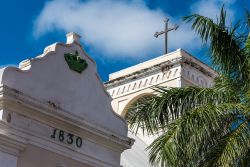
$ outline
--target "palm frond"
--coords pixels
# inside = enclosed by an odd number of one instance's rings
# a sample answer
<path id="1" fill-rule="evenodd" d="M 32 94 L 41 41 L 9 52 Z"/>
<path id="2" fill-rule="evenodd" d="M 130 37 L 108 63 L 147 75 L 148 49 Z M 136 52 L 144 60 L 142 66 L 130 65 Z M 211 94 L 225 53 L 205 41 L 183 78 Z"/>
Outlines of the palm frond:
<path id="1" fill-rule="evenodd" d="M 245 44 L 245 47 L 247 54 L 250 54 L 250 34 L 249 34 Z"/>
<path id="2" fill-rule="evenodd" d="M 155 90 L 160 94 L 157 96 L 147 97 L 143 99 L 143 98 L 133 104 L 128 111 L 128 120 L 130 127 L 136 131 L 140 128 L 147 131 L 148 134 L 153 134 L 163 130 L 170 121 L 177 119 L 183 114 L 192 110 L 198 106 L 209 104 L 217 104 L 235 102 L 239 101 L 239 98 L 234 90 L 230 89 L 223 89 L 218 86 L 218 88 L 202 88 L 196 87 L 174 88 L 168 89 L 160 87 L 156 87 Z"/>
<path id="3" fill-rule="evenodd" d="M 210 88 L 187 87 L 183 88 L 170 88 L 158 87 L 154 88 L 157 95 L 140 99 L 131 106 L 128 112 L 128 119 L 130 127 L 136 131 L 140 128 L 150 134 L 157 133 L 161 135 L 149 146 L 150 163 L 154 165 L 177 167 L 194 167 L 198 166 L 203 167 L 214 167 L 225 166 L 246 167 L 250 165 L 250 85 L 250 37 L 249 33 L 250 21 L 250 15 L 247 11 L 247 17 L 248 31 L 240 32 L 242 28 L 242 21 L 238 21 L 232 26 L 226 26 L 226 12 L 222 6 L 220 15 L 216 22 L 209 18 L 196 14 L 183 18 L 187 22 L 192 22 L 192 27 L 201 38 L 204 44 L 209 43 L 213 65 L 219 70 L 220 75 L 214 81 L 214 86 Z"/>
<path id="4" fill-rule="evenodd" d="M 250 150 L 248 147 L 248 152 L 244 155 L 241 156 L 237 163 L 238 166 L 241 167 L 249 167 L 250 161 Z"/>
<path id="5" fill-rule="evenodd" d="M 244 81 L 244 79 L 249 78 L 249 68 L 248 60 L 244 53 L 242 48 L 245 41 L 245 34 L 239 34 L 237 30 L 239 29 L 239 22 L 233 27 L 228 27 L 224 24 L 226 24 L 226 11 L 222 7 L 219 19 L 216 24 L 212 19 L 196 14 L 188 16 L 183 19 L 187 22 L 192 22 L 192 27 L 201 38 L 204 43 L 210 42 L 211 59 L 214 65 L 218 70 L 227 75 L 233 77 L 237 80 L 241 80 Z"/>
<path id="6" fill-rule="evenodd" d="M 250 121 L 246 120 L 243 122 L 234 129 L 220 139 L 215 145 L 210 148 L 209 149 L 206 155 L 205 154 L 204 162 L 202 162 L 200 166 L 206 167 L 217 166 L 239 166 L 241 167 L 243 160 L 247 160 L 244 158 L 249 155 L 250 140 L 250 129 L 249 122 Z"/>
<path id="7" fill-rule="evenodd" d="M 232 121 L 246 108 L 240 104 L 225 103 L 217 106 L 213 105 L 203 105 L 184 115 L 180 118 L 167 126 L 168 131 L 164 133 L 159 137 L 149 146 L 150 162 L 153 164 L 161 164 L 161 166 L 194 166 L 194 164 L 198 164 L 202 159 L 201 159 L 204 154 L 208 148 L 224 135 L 227 133 Z"/>
<path id="8" fill-rule="evenodd" d="M 247 21 L 248 29 L 250 29 L 250 12 L 248 11 L 246 11 L 246 15 Z"/>

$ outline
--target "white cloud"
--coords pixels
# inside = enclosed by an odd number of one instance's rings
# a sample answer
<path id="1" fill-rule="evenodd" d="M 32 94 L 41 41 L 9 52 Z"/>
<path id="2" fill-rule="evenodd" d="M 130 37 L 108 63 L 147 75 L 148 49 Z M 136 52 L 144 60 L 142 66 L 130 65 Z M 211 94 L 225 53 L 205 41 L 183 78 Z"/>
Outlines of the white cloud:
<path id="1" fill-rule="evenodd" d="M 221 8 L 224 4 L 224 6 L 227 12 L 227 18 L 229 18 L 231 19 L 226 21 L 232 22 L 234 20 L 234 16 L 235 12 L 233 8 L 233 4 L 235 3 L 235 0 L 201 0 L 192 5 L 191 9 L 193 13 L 197 13 L 204 16 L 211 18 L 216 21 L 217 17 L 220 13 Z"/>
<path id="2" fill-rule="evenodd" d="M 164 29 L 163 18 L 167 16 L 170 17 L 170 22 L 182 24 L 176 32 L 171 32 L 169 36 L 169 45 L 171 50 L 179 48 L 184 48 L 190 50 L 200 47 L 200 40 L 196 37 L 187 24 L 181 23 L 181 20 L 173 18 L 159 10 L 153 10 L 148 8 L 142 0 L 94 0 L 83 2 L 79 0 L 54 0 L 47 3 L 35 21 L 34 32 L 34 37 L 39 37 L 47 33 L 58 29 L 67 32 L 75 31 L 81 35 L 85 44 L 95 51 L 104 53 L 103 55 L 114 58 L 119 57 L 139 58 L 151 55 L 159 55 L 164 46 L 163 39 L 157 39 L 152 36 L 156 31 L 160 31 Z M 219 0 L 202 0 L 193 5 L 192 10 L 194 12 L 201 12 L 206 15 L 217 13 L 220 6 L 217 6 Z M 223 0 L 224 2 L 229 0 Z"/>
<path id="3" fill-rule="evenodd" d="M 152 10 L 147 7 L 146 6 L 143 1 L 136 0 L 132 1 L 98 0 L 83 2 L 75 0 L 55 0 L 47 3 L 38 17 L 35 23 L 34 31 L 34 35 L 38 37 L 56 29 L 60 29 L 66 31 L 66 32 L 75 31 L 81 34 L 84 43 L 98 51 L 104 53 L 108 56 L 135 57 L 144 57 L 151 54 L 158 54 L 163 48 L 163 40 L 154 38 L 153 35 L 156 31 L 161 31 L 164 27 L 162 19 L 166 16 L 161 10 Z M 182 26 L 178 31 L 174 32 L 175 36 L 170 36 L 169 42 L 171 47 L 176 49 L 186 45 L 190 45 L 190 39 L 192 42 L 193 38 L 192 35 L 186 32 L 187 28 Z M 170 22 L 174 22 L 173 18 Z"/>

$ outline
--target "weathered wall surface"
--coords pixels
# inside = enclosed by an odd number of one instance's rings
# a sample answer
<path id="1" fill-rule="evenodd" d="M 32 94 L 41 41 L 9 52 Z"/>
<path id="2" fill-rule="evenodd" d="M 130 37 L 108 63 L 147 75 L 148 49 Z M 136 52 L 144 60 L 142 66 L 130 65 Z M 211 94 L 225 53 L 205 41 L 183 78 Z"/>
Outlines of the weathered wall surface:
<path id="1" fill-rule="evenodd" d="M 0 157 L 1 153 L 5 160 L 0 163 L 7 164 L 3 167 L 99 167 L 116 167 L 120 166 L 120 156 L 123 151 L 131 147 L 133 140 L 127 137 L 127 125 L 126 121 L 114 112 L 111 106 L 111 98 L 105 89 L 97 73 L 95 62 L 86 54 L 79 42 L 78 35 L 74 33 L 70 33 L 67 38 L 67 43 L 56 43 L 45 48 L 44 53 L 37 57 L 21 62 L 19 68 L 13 67 L 7 67 L 0 70 Z M 81 72 L 74 67 L 82 67 L 83 62 L 88 64 L 87 68 Z M 70 63 L 65 60 L 65 54 L 69 55 Z"/>
<path id="2" fill-rule="evenodd" d="M 83 163 L 81 163 L 70 158 L 62 156 L 57 154 L 35 146 L 29 145 L 22 153 L 18 159 L 18 165 L 17 167 L 94 167 Z M 34 166 L 34 161 L 36 162 Z"/>

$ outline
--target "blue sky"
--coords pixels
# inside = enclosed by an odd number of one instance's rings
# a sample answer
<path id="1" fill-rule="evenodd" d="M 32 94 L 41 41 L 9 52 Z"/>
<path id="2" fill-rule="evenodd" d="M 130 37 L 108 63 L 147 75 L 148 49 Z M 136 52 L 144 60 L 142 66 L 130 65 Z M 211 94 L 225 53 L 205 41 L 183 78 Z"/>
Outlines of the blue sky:
<path id="1" fill-rule="evenodd" d="M 83 1 L 79 0 L 52 0 L 48 1 L 44 0 L 9 0 L 1 2 L 0 11 L 1 25 L 0 29 L 1 33 L 0 50 L 1 48 L 0 61 L 0 66 L 13 65 L 17 65 L 21 61 L 28 58 L 34 57 L 42 53 L 44 48 L 49 45 L 58 41 L 65 42 L 65 34 L 71 31 L 75 31 L 82 36 L 81 41 L 86 51 L 94 58 L 97 63 L 99 73 L 104 81 L 108 79 L 108 74 L 124 68 L 158 56 L 162 55 L 164 47 L 163 38 L 157 39 L 153 37 L 154 32 L 162 30 L 164 26 L 163 21 L 164 17 L 169 17 L 171 23 L 180 25 L 180 28 L 175 32 L 170 32 L 169 43 L 170 52 L 180 48 L 184 49 L 198 58 L 208 63 L 207 55 L 208 53 L 206 47 L 202 46 L 199 39 L 191 30 L 189 25 L 182 22 L 182 17 L 193 13 L 197 13 L 211 17 L 215 19 L 216 15 L 219 11 L 222 4 L 225 4 L 229 17 L 228 23 L 233 22 L 239 19 L 243 19 L 244 11 L 246 9 L 250 10 L 250 0 L 149 0 L 87 0 Z"/>

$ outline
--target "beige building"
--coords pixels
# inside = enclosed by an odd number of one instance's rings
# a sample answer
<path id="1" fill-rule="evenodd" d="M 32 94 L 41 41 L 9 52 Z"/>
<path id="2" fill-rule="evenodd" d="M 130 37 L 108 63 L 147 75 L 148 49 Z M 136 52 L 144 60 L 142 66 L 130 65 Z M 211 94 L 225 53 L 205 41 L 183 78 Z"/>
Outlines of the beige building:
<path id="1" fill-rule="evenodd" d="M 45 48 L 44 53 L 34 58 L 21 62 L 19 68 L 13 67 L 7 67 L 0 69 L 0 167 L 120 167 L 120 157 L 122 152 L 132 146 L 134 140 L 127 137 L 127 125 L 125 120 L 113 112 L 111 105 L 111 98 L 106 91 L 97 73 L 95 62 L 85 52 L 79 42 L 79 36 L 74 33 L 67 34 L 67 43 L 55 43 Z"/>
<path id="2" fill-rule="evenodd" d="M 182 49 L 178 49 L 178 50 L 145 62 L 136 65 L 113 73 L 109 75 L 109 80 L 105 84 L 106 89 L 113 98 L 112 105 L 115 112 L 125 118 L 128 109 L 130 105 L 140 98 L 144 96 L 152 95 L 154 93 L 152 89 L 153 86 L 158 85 L 170 88 L 173 87 L 198 86 L 201 87 L 209 87 L 213 85 L 213 79 L 218 75 L 215 71 L 208 66 L 197 59 Z M 149 166 L 149 164 L 142 164 L 138 165 L 137 159 L 141 158 L 148 162 L 148 158 L 147 153 L 145 149 L 155 138 L 155 136 L 147 136 L 143 135 L 139 132 L 136 136 L 130 132 L 129 136 L 136 139 L 135 143 L 131 150 L 125 151 L 122 156 L 122 163 L 128 165 L 125 167 L 142 167 Z M 144 150 L 138 156 L 137 150 Z M 134 162 L 129 160 L 129 158 L 132 159 L 132 157 L 136 157 Z"/>

